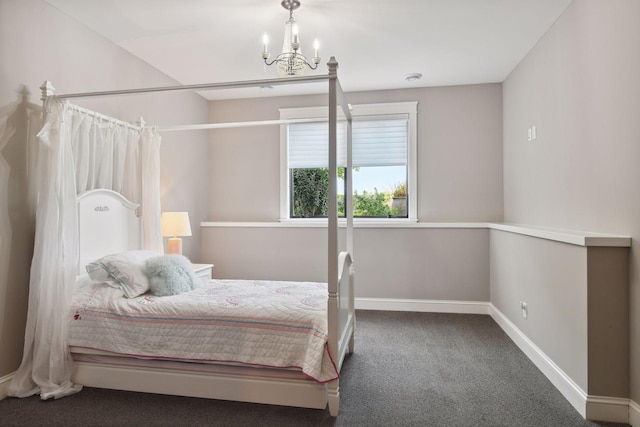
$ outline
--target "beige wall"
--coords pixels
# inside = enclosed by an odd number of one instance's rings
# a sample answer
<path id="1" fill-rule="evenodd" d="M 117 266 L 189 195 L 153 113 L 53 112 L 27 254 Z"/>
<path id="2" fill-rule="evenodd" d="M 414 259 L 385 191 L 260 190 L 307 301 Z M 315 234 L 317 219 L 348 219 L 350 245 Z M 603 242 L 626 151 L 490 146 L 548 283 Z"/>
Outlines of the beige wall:
<path id="1" fill-rule="evenodd" d="M 433 229 L 429 228 L 401 229 L 357 228 L 354 232 L 354 257 L 356 269 L 355 297 L 398 299 L 422 299 L 468 301 L 489 301 L 489 235 L 487 229 Z M 214 278 L 327 281 L 327 236 L 325 228 L 282 228 L 266 227 L 207 227 L 202 230 L 203 246 L 202 257 L 215 265 Z M 344 241 L 344 234 L 342 229 L 340 235 Z"/>
<path id="2" fill-rule="evenodd" d="M 628 274 L 629 268 L 629 248 L 589 247 L 587 251 L 588 275 L 588 365 L 588 393 L 592 395 L 620 397 L 628 398 L 630 381 L 629 370 L 629 308 L 628 304 L 629 286 Z"/>
<path id="3" fill-rule="evenodd" d="M 27 120 L 24 114 L 25 108 L 40 115 L 39 87 L 44 80 L 51 80 L 61 93 L 77 92 L 175 84 L 171 79 L 41 1 L 33 0 L 0 0 L 0 377 L 16 370 L 21 359 L 28 293 L 28 275 L 33 246 L 34 218 L 29 209 L 28 189 L 29 185 Z M 161 154 L 162 170 L 162 203 L 165 210 L 188 210 L 195 225 L 205 218 L 208 194 L 201 182 L 207 168 L 208 136 L 204 133 L 164 134 Z M 111 99 L 77 100 L 79 104 L 128 121 L 136 121 L 142 115 L 149 124 L 200 123 L 207 120 L 207 102 L 195 94 L 158 95 L 120 97 Z M 194 227 L 194 238 L 185 238 L 185 253 L 198 261 L 200 246 L 198 228 Z M 25 88 L 31 93 L 23 103 L 18 91 Z"/>
<path id="4" fill-rule="evenodd" d="M 502 217 L 502 93 L 500 84 L 479 85 L 366 92 L 347 94 L 348 102 L 354 104 L 418 101 L 418 218 L 422 221 L 500 221 Z M 279 217 L 279 126 L 211 131 L 211 181 L 209 219 L 213 221 L 276 221 Z M 210 119 L 214 122 L 237 121 L 239 116 L 246 120 L 267 120 L 279 118 L 278 108 L 326 105 L 326 96 L 308 96 L 304 97 L 279 97 L 210 102 Z"/>
<path id="5" fill-rule="evenodd" d="M 630 264 L 630 397 L 640 403 L 640 253 L 637 248 L 640 235 L 640 193 L 637 186 L 640 181 L 640 63 L 640 2 L 633 0 L 602 1 L 598 0 L 576 0 L 503 83 L 504 131 L 504 221 L 623 234 L 633 237 Z M 538 139 L 527 143 L 527 127 L 537 125 Z M 492 293 L 492 298 L 503 298 Z"/>
<path id="6" fill-rule="evenodd" d="M 465 221 L 469 222 L 498 221 L 502 219 L 502 97 L 500 83 L 466 86 L 368 92 L 347 94 L 349 103 L 356 104 L 410 101 L 418 101 L 418 218 L 422 221 Z M 398 229 L 368 228 L 355 231 L 355 256 L 358 271 L 356 295 L 360 297 L 485 301 L 489 300 L 488 230 L 466 229 Z M 276 126 L 211 131 L 209 220 L 214 221 L 257 221 L 274 222 L 279 220 L 279 153 L 280 129 Z M 223 278 L 252 277 L 310 280 L 326 280 L 325 230 L 313 229 L 218 227 L 203 229 L 202 253 L 204 260 L 216 264 L 214 276 Z M 214 122 L 245 120 L 279 119 L 278 108 L 326 105 L 326 96 L 305 96 L 210 102 L 210 119 Z M 290 267 L 285 261 L 289 256 L 297 261 Z"/>
<path id="7" fill-rule="evenodd" d="M 587 367 L 588 356 L 587 323 L 587 248 L 573 245 L 495 230 L 490 230 L 490 272 L 491 278 L 490 291 L 492 304 L 508 318 L 584 391 L 588 389 Z M 527 302 L 528 315 L 526 319 L 522 317 L 519 302 Z"/>

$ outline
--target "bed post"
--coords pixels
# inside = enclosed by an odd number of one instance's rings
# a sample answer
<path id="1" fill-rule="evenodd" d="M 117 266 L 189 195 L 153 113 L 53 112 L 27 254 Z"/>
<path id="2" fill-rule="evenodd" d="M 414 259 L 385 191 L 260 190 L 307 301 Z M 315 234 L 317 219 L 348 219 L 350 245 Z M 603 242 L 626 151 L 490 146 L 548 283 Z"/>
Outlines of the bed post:
<path id="1" fill-rule="evenodd" d="M 349 111 L 349 105 L 343 105 L 347 118 L 347 160 L 345 178 L 346 176 L 346 193 L 344 197 L 345 203 L 346 229 L 346 250 L 351 258 L 349 279 L 348 302 L 347 310 L 352 319 L 352 329 L 348 344 L 348 352 L 353 354 L 355 345 L 355 317 L 354 294 L 355 290 L 353 269 L 354 249 L 353 226 L 354 219 L 353 214 L 353 153 L 352 130 L 352 118 Z M 344 295 L 340 297 L 344 300 Z M 338 328 L 342 330 L 342 325 Z"/>
<path id="2" fill-rule="evenodd" d="M 46 120 L 46 114 L 47 114 L 45 105 L 47 98 L 54 95 L 56 89 L 50 81 L 46 80 L 40 87 L 41 91 L 41 99 L 43 103 L 43 114 L 42 119 L 43 119 L 42 123 L 44 124 Z"/>
<path id="3" fill-rule="evenodd" d="M 329 157 L 328 161 L 329 169 L 328 231 L 328 324 L 329 338 L 328 342 L 330 355 L 334 363 L 339 363 L 339 312 L 338 253 L 338 237 L 337 184 L 336 180 L 337 172 L 337 72 L 338 64 L 335 57 L 331 57 L 328 63 L 329 73 L 328 115 L 329 137 Z M 328 402 L 331 416 L 337 416 L 339 407 L 339 380 L 337 379 L 328 384 Z"/>

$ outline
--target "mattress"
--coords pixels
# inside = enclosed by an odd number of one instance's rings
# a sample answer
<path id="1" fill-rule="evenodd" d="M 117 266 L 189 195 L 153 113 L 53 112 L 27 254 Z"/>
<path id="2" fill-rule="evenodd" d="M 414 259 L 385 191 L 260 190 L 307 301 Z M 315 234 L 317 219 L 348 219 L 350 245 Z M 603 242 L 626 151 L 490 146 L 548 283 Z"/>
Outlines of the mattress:
<path id="1" fill-rule="evenodd" d="M 120 290 L 86 278 L 78 281 L 71 303 L 69 346 L 98 350 L 141 359 L 155 359 L 188 362 L 223 363 L 236 365 L 285 369 L 298 369 L 306 376 L 320 383 L 331 381 L 339 376 L 328 350 L 327 305 L 327 287 L 325 283 L 242 280 L 213 280 L 192 291 L 177 295 L 160 297 L 146 294 L 132 299 L 125 298 Z"/>

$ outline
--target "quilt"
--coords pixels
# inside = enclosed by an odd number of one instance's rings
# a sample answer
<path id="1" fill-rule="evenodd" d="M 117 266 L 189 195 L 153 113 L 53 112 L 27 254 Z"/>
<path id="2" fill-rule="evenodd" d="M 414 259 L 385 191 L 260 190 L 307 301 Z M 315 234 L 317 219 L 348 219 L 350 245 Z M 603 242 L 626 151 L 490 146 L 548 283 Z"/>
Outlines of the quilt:
<path id="1" fill-rule="evenodd" d="M 328 351 L 327 302 L 327 287 L 326 283 L 252 280 L 213 280 L 191 291 L 177 295 L 160 297 L 147 294 L 132 299 L 124 298 L 121 291 L 83 276 L 78 282 L 71 304 L 69 345 L 117 353 L 131 357 L 213 363 L 230 363 L 248 366 L 299 369 L 308 377 L 320 383 L 337 379 L 339 375 Z"/>

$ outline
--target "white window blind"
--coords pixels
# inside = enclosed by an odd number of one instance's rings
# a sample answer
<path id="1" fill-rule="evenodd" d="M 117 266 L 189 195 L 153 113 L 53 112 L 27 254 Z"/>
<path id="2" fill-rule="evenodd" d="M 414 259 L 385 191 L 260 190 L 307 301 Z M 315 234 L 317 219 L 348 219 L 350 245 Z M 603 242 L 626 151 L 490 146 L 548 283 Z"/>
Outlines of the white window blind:
<path id="1" fill-rule="evenodd" d="M 380 166 L 406 166 L 408 159 L 408 118 L 400 118 L 396 115 L 391 119 L 359 120 L 353 122 L 352 136 L 353 148 L 353 167 Z M 328 126 L 326 122 L 300 123 L 288 125 L 288 160 L 289 168 L 313 168 L 328 167 Z M 338 166 L 346 167 L 346 122 L 339 122 L 337 132 L 337 160 Z"/>

